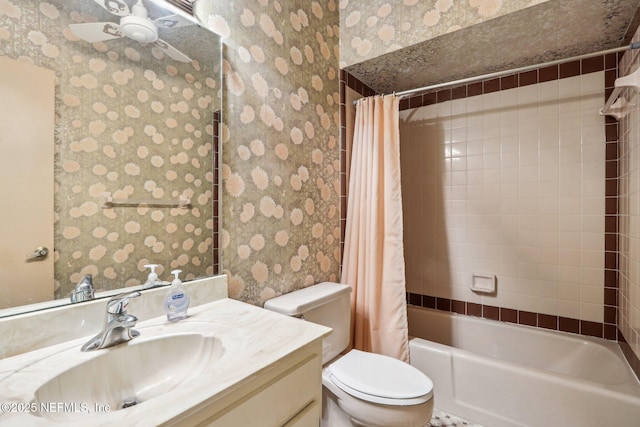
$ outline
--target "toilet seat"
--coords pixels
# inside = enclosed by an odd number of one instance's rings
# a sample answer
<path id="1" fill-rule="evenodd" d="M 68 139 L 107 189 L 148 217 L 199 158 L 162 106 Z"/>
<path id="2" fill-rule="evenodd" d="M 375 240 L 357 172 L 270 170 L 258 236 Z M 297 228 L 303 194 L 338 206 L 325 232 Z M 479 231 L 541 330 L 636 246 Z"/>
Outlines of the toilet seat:
<path id="1" fill-rule="evenodd" d="M 335 385 L 345 392 L 353 396 L 366 401 L 380 404 L 400 406 L 422 404 L 433 397 L 433 384 L 431 380 L 415 367 L 391 357 L 357 350 L 352 350 L 326 368 L 327 372 Z"/>

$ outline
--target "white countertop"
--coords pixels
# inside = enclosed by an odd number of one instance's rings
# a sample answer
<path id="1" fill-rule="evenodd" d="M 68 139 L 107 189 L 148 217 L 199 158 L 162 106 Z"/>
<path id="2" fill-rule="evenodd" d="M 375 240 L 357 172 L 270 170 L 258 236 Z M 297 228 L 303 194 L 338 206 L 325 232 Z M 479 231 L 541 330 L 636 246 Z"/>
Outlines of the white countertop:
<path id="1" fill-rule="evenodd" d="M 210 404 L 241 386 L 262 370 L 302 347 L 322 338 L 330 333 L 330 329 L 322 326 L 277 314 L 254 306 L 230 299 L 223 299 L 189 309 L 189 318 L 175 323 L 168 322 L 164 316 L 140 322 L 135 326 L 142 334 L 132 341 L 148 339 L 165 334 L 194 332 L 212 335 L 221 340 L 225 348 L 224 356 L 197 378 L 165 394 L 125 409 L 99 413 L 74 413 L 73 420 L 59 421 L 60 426 L 102 426 L 119 424 L 131 426 L 154 426 L 174 420 L 181 414 L 197 406 Z M 120 347 L 82 353 L 79 348 L 92 336 L 87 336 L 0 360 L 0 426 L 37 426 L 57 424 L 50 419 L 28 413 L 27 409 L 8 413 L 1 410 L 9 408 L 16 410 L 20 404 L 27 404 L 33 400 L 35 391 L 45 382 L 72 367 Z M 86 381 L 91 381 L 91 372 L 86 372 Z"/>

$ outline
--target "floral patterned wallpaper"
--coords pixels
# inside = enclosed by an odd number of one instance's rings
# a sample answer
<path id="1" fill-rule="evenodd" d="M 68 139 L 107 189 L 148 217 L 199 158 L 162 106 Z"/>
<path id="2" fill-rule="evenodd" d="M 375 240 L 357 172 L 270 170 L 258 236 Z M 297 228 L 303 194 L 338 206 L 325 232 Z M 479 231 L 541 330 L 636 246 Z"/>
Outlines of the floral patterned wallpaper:
<path id="1" fill-rule="evenodd" d="M 351 64 L 451 31 L 539 3 L 542 0 L 465 0 L 463 5 L 449 0 L 409 1 L 398 2 L 341 0 L 317 1 L 237 0 L 222 3 L 211 0 L 199 0 L 195 5 L 195 13 L 205 25 L 222 36 L 225 44 L 224 77 L 226 83 L 223 138 L 222 197 L 223 214 L 222 245 L 224 271 L 229 274 L 229 296 L 260 305 L 267 299 L 321 281 L 339 279 L 340 247 L 340 180 L 338 94 L 339 63 Z"/>
<path id="2" fill-rule="evenodd" d="M 549 0 L 395 0 L 340 0 L 341 53 L 340 64 L 342 68 L 427 40 L 544 2 Z"/>
<path id="3" fill-rule="evenodd" d="M 212 115 L 217 103 L 219 61 L 182 63 L 171 60 L 156 49 L 125 39 L 90 44 L 75 37 L 68 28 L 69 23 L 118 20 L 89 0 L 80 2 L 84 12 L 78 12 L 78 0 L 0 0 L 0 55 L 56 70 L 55 247 L 56 298 L 65 297 L 84 274 L 93 274 L 97 289 L 108 289 L 139 284 L 146 279 L 143 264 L 158 263 L 161 279 L 169 279 L 169 270 L 180 267 L 186 279 L 213 274 L 213 222 Z M 147 207 L 122 207 L 102 209 L 100 203 L 101 192 L 111 192 L 113 197 L 155 200 L 176 199 L 181 195 L 191 198 L 191 209 Z M 216 37 L 211 34 L 212 41 L 207 48 L 215 59 Z M 169 41 L 173 35 L 161 31 L 161 37 Z"/>
<path id="4" fill-rule="evenodd" d="M 338 280 L 340 255 L 340 180 L 338 94 L 339 63 L 352 64 L 448 32 L 542 2 L 538 0 L 464 0 L 464 6 L 450 0 L 397 2 L 342 0 L 314 1 L 238 0 L 221 3 L 207 0 L 196 3 L 196 11 L 205 24 L 225 38 L 225 57 L 222 67 L 226 83 L 223 111 L 222 230 L 223 267 L 229 275 L 230 296 L 256 304 L 274 296 L 323 280 Z M 160 55 L 133 42 L 86 45 L 64 32 L 48 34 L 59 20 L 78 21 L 87 17 L 63 11 L 51 1 L 19 0 L 32 6 L 33 11 L 22 16 L 11 16 L 18 0 L 0 0 L 0 40 L 9 40 L 20 26 L 24 42 L 5 55 L 22 56 L 16 49 L 36 51 L 42 63 L 62 61 L 87 67 L 84 71 L 67 70 L 59 78 L 66 88 L 58 94 L 62 110 L 85 109 L 82 97 L 89 97 L 93 119 L 79 121 L 59 116 L 59 139 L 57 196 L 59 258 L 57 280 L 69 284 L 86 272 L 96 273 L 105 281 L 133 283 L 145 277 L 140 271 L 141 263 L 154 260 L 168 268 L 181 267 L 192 275 L 211 274 L 207 270 L 213 224 L 210 210 L 212 175 L 200 175 L 212 146 L 198 143 L 212 132 L 210 126 L 196 126 L 211 106 L 209 96 L 215 88 L 215 81 L 200 78 L 201 64 L 186 65 L 167 62 L 161 72 L 148 72 L 140 63 Z M 101 210 L 96 201 L 101 191 L 113 191 L 115 196 L 169 198 L 185 193 L 196 203 L 193 210 L 134 208 Z M 105 102 L 135 88 L 137 100 L 115 107 Z M 164 117 L 153 126 L 142 125 L 147 115 Z M 187 126 L 176 126 L 175 117 L 189 117 Z M 155 150 L 160 145 L 172 150 L 166 157 Z M 149 170 L 165 173 L 147 180 Z M 29 18 L 41 27 L 28 29 Z M 127 66 L 117 65 L 116 58 L 126 59 Z M 344 44 L 339 49 L 340 25 Z M 134 160 L 123 160 L 130 150 Z"/>
<path id="5" fill-rule="evenodd" d="M 335 0 L 319 1 L 238 0 L 226 2 L 206 0 L 195 3 L 195 12 L 206 25 L 223 36 L 226 50 L 223 68 L 226 87 L 223 115 L 223 226 L 222 234 L 223 268 L 229 275 L 229 292 L 231 297 L 261 305 L 266 299 L 318 282 L 339 279 L 340 239 L 339 198 L 340 194 L 338 61 L 339 19 L 338 5 Z"/>

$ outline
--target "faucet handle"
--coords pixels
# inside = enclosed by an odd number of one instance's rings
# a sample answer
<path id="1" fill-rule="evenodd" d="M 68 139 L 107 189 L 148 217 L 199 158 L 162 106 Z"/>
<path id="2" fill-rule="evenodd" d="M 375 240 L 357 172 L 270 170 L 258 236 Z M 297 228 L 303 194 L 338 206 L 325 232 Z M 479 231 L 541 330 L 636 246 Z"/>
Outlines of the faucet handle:
<path id="1" fill-rule="evenodd" d="M 126 314 L 129 301 L 129 298 L 136 297 L 140 296 L 142 294 L 138 291 L 132 291 L 119 294 L 109 299 L 107 303 L 107 314 L 118 315 Z"/>

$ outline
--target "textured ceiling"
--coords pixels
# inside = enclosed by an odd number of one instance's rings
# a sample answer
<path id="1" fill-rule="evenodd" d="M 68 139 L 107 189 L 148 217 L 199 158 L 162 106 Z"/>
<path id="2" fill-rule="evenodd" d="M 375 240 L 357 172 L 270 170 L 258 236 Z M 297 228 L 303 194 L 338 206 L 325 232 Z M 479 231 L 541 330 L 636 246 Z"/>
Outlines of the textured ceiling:
<path id="1" fill-rule="evenodd" d="M 399 91 L 555 60 L 621 46 L 629 41 L 624 38 L 629 27 L 639 25 L 634 19 L 640 0 L 553 0 L 392 52 L 346 68 L 347 71 L 379 93 Z"/>

